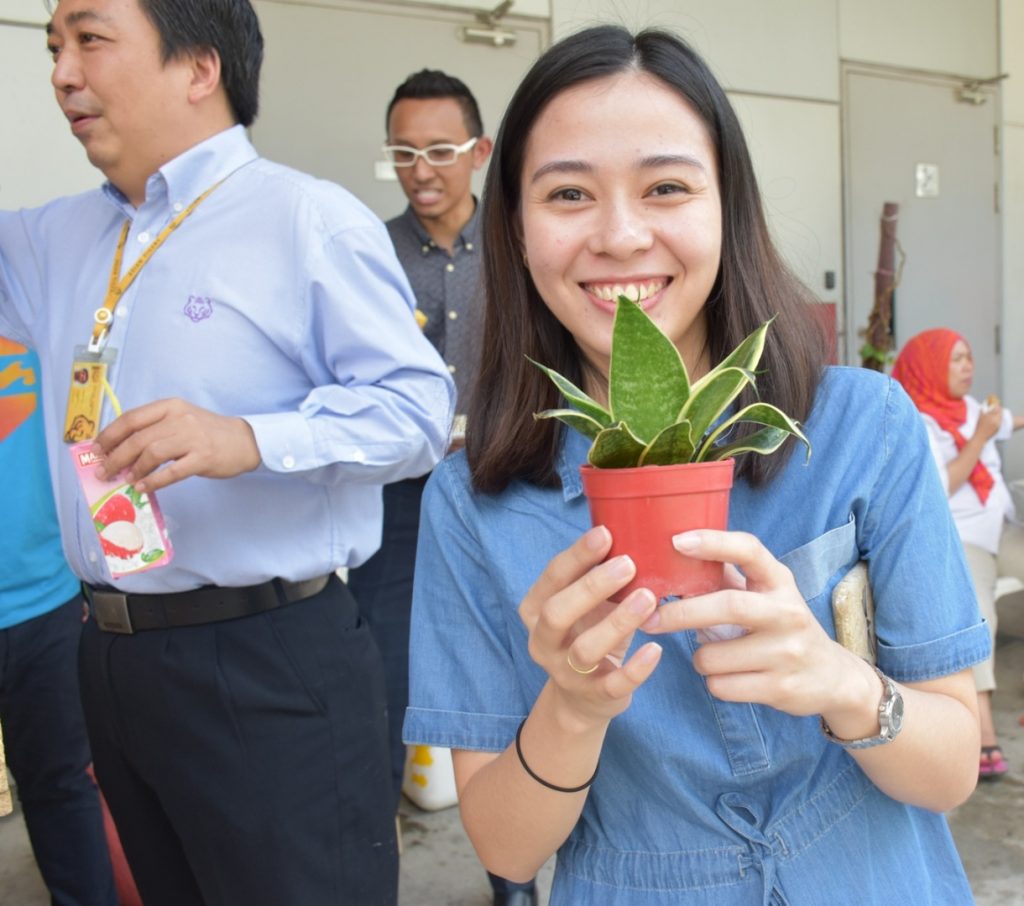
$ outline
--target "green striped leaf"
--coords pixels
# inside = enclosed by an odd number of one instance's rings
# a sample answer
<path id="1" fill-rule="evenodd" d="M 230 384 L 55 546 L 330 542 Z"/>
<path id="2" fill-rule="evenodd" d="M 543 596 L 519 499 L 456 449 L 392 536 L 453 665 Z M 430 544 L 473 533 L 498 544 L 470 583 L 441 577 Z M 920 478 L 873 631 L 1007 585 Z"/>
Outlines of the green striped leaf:
<path id="1" fill-rule="evenodd" d="M 620 295 L 613 329 L 612 353 L 609 374 L 609 400 L 612 419 L 628 425 L 634 436 L 645 443 L 650 442 L 666 427 L 676 421 L 690 394 L 688 374 L 677 349 L 638 304 Z"/>
<path id="2" fill-rule="evenodd" d="M 603 427 L 610 427 L 615 423 L 608 411 L 573 383 L 555 371 L 527 357 L 529 361 L 545 373 L 552 381 L 569 404 L 592 419 Z"/>
<path id="3" fill-rule="evenodd" d="M 739 411 L 719 425 L 702 446 L 695 461 L 725 458 L 720 451 L 731 449 L 730 455 L 748 450 L 764 454 L 775 452 L 788 435 L 793 435 L 806 445 L 807 451 L 806 459 L 811 456 L 811 444 L 800 428 L 798 423 L 773 405 L 765 403 L 754 403 Z M 771 431 L 758 431 L 740 441 L 715 450 L 714 446 L 716 439 L 736 424 L 741 422 L 751 422 L 767 426 Z M 774 431 L 781 432 L 781 439 L 776 435 Z M 753 441 L 756 446 L 749 446 Z"/>
<path id="4" fill-rule="evenodd" d="M 708 376 L 710 380 L 702 382 L 702 386 L 694 385 L 689 399 L 679 416 L 688 420 L 692 426 L 692 435 L 698 444 L 714 423 L 725 411 L 747 385 L 754 383 L 754 376 L 751 371 L 738 367 L 730 367 L 723 369 L 717 369 Z"/>
<path id="5" fill-rule="evenodd" d="M 555 418 L 578 431 L 593 441 L 605 427 L 589 416 L 574 409 L 552 409 L 533 414 L 535 419 Z"/>
<path id="6" fill-rule="evenodd" d="M 592 444 L 588 457 L 589 464 L 599 468 L 625 468 L 637 466 L 646 446 L 633 435 L 628 427 L 620 423 L 612 427 L 602 430 Z"/>
<path id="7" fill-rule="evenodd" d="M 639 465 L 670 465 L 690 462 L 693 457 L 695 446 L 691 434 L 691 426 L 689 422 L 684 420 L 670 426 L 664 430 L 648 445 L 641 458 Z"/>

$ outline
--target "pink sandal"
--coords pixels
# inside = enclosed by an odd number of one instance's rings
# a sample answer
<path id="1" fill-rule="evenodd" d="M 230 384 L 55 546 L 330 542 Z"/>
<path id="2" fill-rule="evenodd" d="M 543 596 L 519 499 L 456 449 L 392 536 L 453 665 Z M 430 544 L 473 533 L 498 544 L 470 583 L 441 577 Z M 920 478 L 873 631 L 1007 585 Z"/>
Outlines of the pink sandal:
<path id="1" fill-rule="evenodd" d="M 996 780 L 1008 772 L 1008 765 L 999 746 L 982 746 L 979 764 L 979 780 Z"/>

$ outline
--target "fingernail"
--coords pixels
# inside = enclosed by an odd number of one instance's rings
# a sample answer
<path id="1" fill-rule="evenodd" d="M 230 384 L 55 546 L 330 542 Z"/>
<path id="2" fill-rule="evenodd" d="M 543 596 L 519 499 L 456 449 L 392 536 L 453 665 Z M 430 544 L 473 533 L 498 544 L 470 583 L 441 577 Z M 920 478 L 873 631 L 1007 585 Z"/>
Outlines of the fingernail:
<path id="1" fill-rule="evenodd" d="M 692 532 L 684 532 L 673 537 L 672 542 L 675 549 L 681 553 L 693 553 L 699 549 L 701 541 L 701 537 L 699 532 L 694 531 Z"/>
<path id="2" fill-rule="evenodd" d="M 608 530 L 603 526 L 596 526 L 588 531 L 584 536 L 585 544 L 588 549 L 596 551 L 602 548 L 606 544 L 608 536 Z"/>
<path id="3" fill-rule="evenodd" d="M 657 608 L 639 628 L 643 631 L 650 632 L 657 630 L 661 624 L 661 617 L 660 610 Z"/>
<path id="4" fill-rule="evenodd" d="M 628 605 L 630 610 L 637 614 L 643 614 L 650 610 L 653 602 L 653 594 L 647 589 L 638 589 L 628 597 Z"/>
<path id="5" fill-rule="evenodd" d="M 606 568 L 610 578 L 626 580 L 631 577 L 635 573 L 635 568 L 632 559 L 627 555 L 619 555 L 606 563 Z"/>
<path id="6" fill-rule="evenodd" d="M 638 653 L 640 661 L 644 663 L 649 663 L 658 659 L 662 652 L 661 646 L 652 642 L 644 646 Z"/>

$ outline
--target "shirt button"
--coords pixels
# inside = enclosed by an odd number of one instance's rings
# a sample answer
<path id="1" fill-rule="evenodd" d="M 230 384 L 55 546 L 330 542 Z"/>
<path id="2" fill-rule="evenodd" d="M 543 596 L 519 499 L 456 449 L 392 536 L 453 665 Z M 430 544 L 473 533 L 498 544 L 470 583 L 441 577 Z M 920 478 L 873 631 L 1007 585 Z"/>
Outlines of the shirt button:
<path id="1" fill-rule="evenodd" d="M 296 463 L 294 456 L 290 455 L 283 456 L 282 463 L 283 467 L 290 470 L 294 468 Z"/>
<path id="2" fill-rule="evenodd" d="M 143 231 L 138 235 L 137 240 L 140 244 L 144 244 L 150 242 L 150 235 L 147 231 Z"/>
<path id="3" fill-rule="evenodd" d="M 364 463 L 366 460 L 366 455 L 364 451 L 360 448 L 354 448 L 351 454 L 351 461 L 358 463 Z"/>
<path id="4" fill-rule="evenodd" d="M 430 245 L 422 245 L 421 250 L 422 254 L 425 254 L 429 253 L 430 249 Z"/>
<path id="5" fill-rule="evenodd" d="M 455 311 L 452 311 L 448 312 L 448 318 L 451 320 L 456 320 L 458 317 L 458 313 Z"/>
<path id="6" fill-rule="evenodd" d="M 122 318 L 126 317 L 128 313 L 127 306 L 122 304 L 117 307 L 116 312 L 116 316 Z"/>
<path id="7" fill-rule="evenodd" d="M 90 551 L 88 555 L 89 561 L 95 563 L 98 558 L 96 552 Z"/>
<path id="8" fill-rule="evenodd" d="M 445 268 L 446 271 L 450 273 L 455 271 L 455 265 L 452 263 L 448 263 Z"/>
<path id="9" fill-rule="evenodd" d="M 448 365 L 448 369 L 451 374 L 455 374 L 456 372 L 456 366 L 454 365 Z"/>
<path id="10" fill-rule="evenodd" d="M 173 209 L 175 212 L 179 212 L 183 210 L 183 204 L 179 202 L 173 204 Z"/>
<path id="11" fill-rule="evenodd" d="M 474 246 L 472 242 L 466 242 L 464 246 L 466 250 L 471 251 L 472 251 Z"/>

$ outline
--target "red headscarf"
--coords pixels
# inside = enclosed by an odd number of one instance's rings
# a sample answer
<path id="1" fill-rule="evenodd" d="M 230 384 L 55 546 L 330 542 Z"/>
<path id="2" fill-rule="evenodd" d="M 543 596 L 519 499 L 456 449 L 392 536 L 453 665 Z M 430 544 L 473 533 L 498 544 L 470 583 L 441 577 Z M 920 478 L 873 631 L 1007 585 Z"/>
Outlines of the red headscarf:
<path id="1" fill-rule="evenodd" d="M 953 437 L 958 451 L 968 442 L 959 431 L 966 419 L 966 404 L 964 400 L 952 397 L 949 392 L 949 368 L 953 348 L 959 340 L 968 345 L 964 338 L 952 330 L 940 328 L 919 333 L 906 343 L 896 359 L 892 373 L 893 378 L 900 382 L 919 410 L 935 419 L 939 426 Z M 993 477 L 979 459 L 967 478 L 984 505 L 994 485 Z"/>

